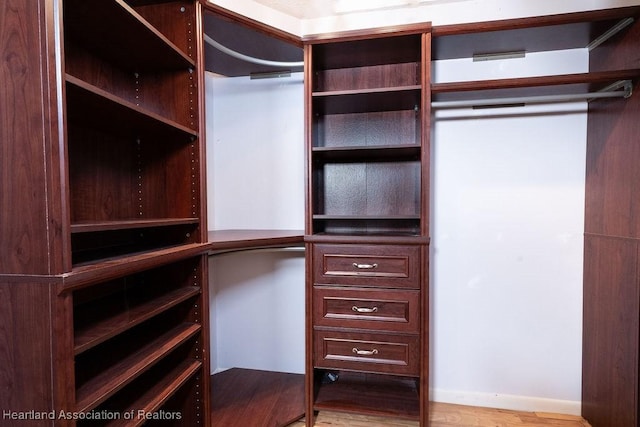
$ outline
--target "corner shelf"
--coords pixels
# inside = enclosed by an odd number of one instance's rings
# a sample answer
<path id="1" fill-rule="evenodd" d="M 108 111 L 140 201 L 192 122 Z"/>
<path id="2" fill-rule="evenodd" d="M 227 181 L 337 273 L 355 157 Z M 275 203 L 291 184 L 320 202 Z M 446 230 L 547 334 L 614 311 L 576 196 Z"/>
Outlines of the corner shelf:
<path id="1" fill-rule="evenodd" d="M 217 425 L 233 427 L 238 426 L 287 426 L 305 416 L 304 395 L 305 376 L 301 374 L 268 371 L 238 368 L 232 368 L 212 375 L 212 386 L 217 392 L 213 393 L 212 404 L 212 417 Z"/>
<path id="2" fill-rule="evenodd" d="M 263 248 L 267 248 L 297 246 L 303 246 L 304 242 L 304 230 L 252 229 L 230 229 L 226 230 L 212 230 L 208 232 L 208 251 L 211 255 L 225 252 Z"/>

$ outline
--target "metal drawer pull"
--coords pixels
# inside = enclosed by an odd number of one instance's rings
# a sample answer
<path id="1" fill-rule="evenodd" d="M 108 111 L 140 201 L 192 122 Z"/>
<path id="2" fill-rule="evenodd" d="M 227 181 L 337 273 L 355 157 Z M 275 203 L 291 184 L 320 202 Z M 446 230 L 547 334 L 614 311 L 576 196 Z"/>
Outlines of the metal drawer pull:
<path id="1" fill-rule="evenodd" d="M 378 354 L 378 350 L 377 349 L 369 350 L 360 350 L 356 348 L 354 348 L 353 347 L 352 352 L 358 355 L 367 356 L 375 355 Z"/>
<path id="2" fill-rule="evenodd" d="M 378 308 L 376 307 L 369 308 L 353 306 L 352 309 L 352 311 L 359 313 L 372 313 L 377 312 Z"/>
<path id="3" fill-rule="evenodd" d="M 358 269 L 374 269 L 378 267 L 378 265 L 377 263 L 371 264 L 365 264 L 353 263 L 353 266 Z"/>

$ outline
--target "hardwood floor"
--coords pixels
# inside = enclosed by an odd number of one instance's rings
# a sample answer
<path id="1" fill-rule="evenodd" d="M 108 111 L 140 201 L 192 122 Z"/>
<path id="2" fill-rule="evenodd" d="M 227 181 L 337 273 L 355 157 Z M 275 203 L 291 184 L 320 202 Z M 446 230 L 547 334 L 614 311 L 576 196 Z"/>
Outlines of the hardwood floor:
<path id="1" fill-rule="evenodd" d="M 580 417 L 568 415 L 512 411 L 438 403 L 431 403 L 430 427 L 533 427 L 537 426 L 544 427 L 591 427 L 589 423 Z M 418 422 L 399 419 L 380 417 L 357 415 L 335 412 L 323 411 L 318 414 L 314 427 L 418 427 Z M 287 427 L 305 427 L 304 419 Z"/>
<path id="2" fill-rule="evenodd" d="M 213 425 L 229 427 L 304 427 L 304 375 L 234 368 L 212 376 L 212 413 Z M 429 427 L 591 427 L 589 423 L 577 416 L 531 412 L 522 412 L 439 403 L 431 402 Z M 317 416 L 313 427 L 417 427 L 419 422 L 402 419 L 359 415 L 329 411 L 321 411 Z"/>

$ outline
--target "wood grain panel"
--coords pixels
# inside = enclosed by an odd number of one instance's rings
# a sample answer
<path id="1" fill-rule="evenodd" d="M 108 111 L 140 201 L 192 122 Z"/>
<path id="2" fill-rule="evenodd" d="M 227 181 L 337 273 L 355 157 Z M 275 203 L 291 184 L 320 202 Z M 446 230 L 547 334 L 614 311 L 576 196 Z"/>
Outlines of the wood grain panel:
<path id="1" fill-rule="evenodd" d="M 0 361 L 0 409 L 11 411 L 53 411 L 53 385 L 52 368 L 54 364 L 54 357 L 51 336 L 53 325 L 50 310 L 52 303 L 48 285 L 33 283 L 0 283 Z M 19 425 L 38 427 L 42 425 L 42 421 L 19 422 Z M 1 424 L 6 425 L 4 420 Z"/>
<path id="2" fill-rule="evenodd" d="M 640 91 L 640 82 L 636 81 L 634 95 L 627 99 L 592 102 L 589 104 L 586 179 L 586 205 L 585 232 L 606 235 L 640 238 L 640 167 L 640 119 L 640 99 L 637 95 Z M 637 21 L 632 28 L 591 53 L 590 68 L 599 70 L 603 69 L 637 67 L 640 63 L 640 52 L 637 41 L 640 37 L 640 26 Z"/>
<path id="3" fill-rule="evenodd" d="M 583 379 L 582 412 L 584 417 L 596 427 L 637 427 L 638 417 L 638 383 L 640 320 L 638 314 L 640 310 L 640 285 L 638 275 L 638 241 L 629 239 L 612 238 L 587 235 L 585 239 L 584 323 L 583 328 Z"/>
<path id="4" fill-rule="evenodd" d="M 420 62 L 410 62 L 409 63 L 393 64 L 388 64 L 366 67 L 332 69 L 317 72 L 314 82 L 314 91 L 334 91 L 356 89 L 379 88 L 399 86 L 408 86 L 420 84 Z"/>
<path id="5" fill-rule="evenodd" d="M 323 188 L 317 188 L 317 209 L 315 213 L 334 215 L 383 216 L 388 215 L 418 215 L 420 210 L 420 163 L 411 161 L 405 162 L 333 163 L 324 165 L 321 173 Z M 320 200 L 324 201 L 324 205 L 320 205 Z"/>
<path id="6" fill-rule="evenodd" d="M 313 142 L 314 147 L 338 147 L 361 146 L 391 146 L 407 144 L 419 144 L 420 131 L 419 126 L 419 115 L 412 110 L 362 113 L 331 115 L 319 116 L 315 118 L 316 122 L 315 138 Z"/>
<path id="7" fill-rule="evenodd" d="M 284 426 L 304 416 L 304 376 L 299 374 L 292 374 L 235 368 L 215 374 L 211 378 L 212 411 L 211 416 L 212 424 L 227 427 L 243 427 L 247 426 L 274 427 Z"/>
<path id="8" fill-rule="evenodd" d="M 2 187 L 0 194 L 0 242 L 0 273 L 56 274 L 71 266 L 63 251 L 68 242 L 61 234 L 65 223 L 60 193 L 64 191 L 62 170 L 58 165 L 64 155 L 62 150 L 61 114 L 57 107 L 62 89 L 56 86 L 56 73 L 60 73 L 54 59 L 56 37 L 53 24 L 57 18 L 54 14 L 52 1 L 35 1 L 6 0 L 0 6 L 0 51 L 3 59 L 0 75 L 0 180 Z"/>

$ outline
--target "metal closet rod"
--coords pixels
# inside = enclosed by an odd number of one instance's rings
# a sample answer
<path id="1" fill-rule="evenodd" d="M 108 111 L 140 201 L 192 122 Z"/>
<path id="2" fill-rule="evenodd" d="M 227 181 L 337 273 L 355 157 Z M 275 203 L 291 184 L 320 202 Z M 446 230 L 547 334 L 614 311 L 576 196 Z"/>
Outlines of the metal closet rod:
<path id="1" fill-rule="evenodd" d="M 216 41 L 206 34 L 204 34 L 204 40 L 210 45 L 216 49 L 231 56 L 244 61 L 261 65 L 271 66 L 278 67 L 300 67 L 304 65 L 304 61 L 298 62 L 291 62 L 273 61 L 254 57 L 240 53 L 225 46 Z"/>
<path id="2" fill-rule="evenodd" d="M 484 99 L 452 101 L 435 101 L 431 103 L 432 109 L 448 109 L 478 107 L 503 106 L 512 106 L 526 104 L 543 104 L 590 100 L 606 98 L 629 98 L 632 94 L 633 85 L 630 79 L 614 83 L 601 91 L 576 94 L 547 95 L 523 97 L 511 97 Z M 624 90 L 617 90 L 620 88 Z"/>

